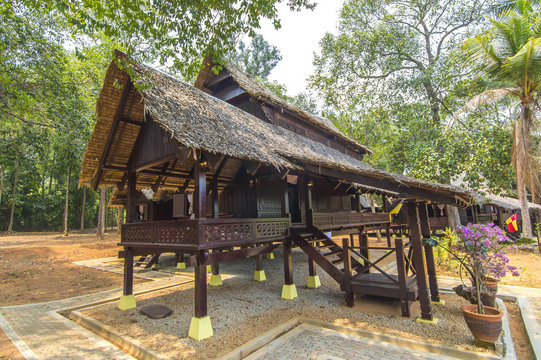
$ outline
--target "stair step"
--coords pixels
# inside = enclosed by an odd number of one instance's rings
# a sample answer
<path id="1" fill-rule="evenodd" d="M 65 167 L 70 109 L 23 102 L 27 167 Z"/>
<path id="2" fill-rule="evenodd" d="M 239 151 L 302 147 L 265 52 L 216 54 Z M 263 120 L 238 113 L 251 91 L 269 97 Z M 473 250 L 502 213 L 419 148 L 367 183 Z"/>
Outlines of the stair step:
<path id="1" fill-rule="evenodd" d="M 343 263 L 343 259 L 340 258 L 332 261 L 331 260 L 332 265 L 333 263 L 334 265 Z"/>
<path id="2" fill-rule="evenodd" d="M 324 257 L 328 257 L 335 256 L 341 254 L 341 252 L 339 251 L 335 251 L 337 252 L 322 253 L 322 254 Z"/>
<path id="3" fill-rule="evenodd" d="M 321 250 L 329 249 L 335 246 L 334 244 L 331 244 L 327 245 L 321 245 L 316 247 L 316 249 Z"/>
<path id="4" fill-rule="evenodd" d="M 303 238 L 313 237 L 315 235 L 312 233 L 300 233 L 299 235 Z"/>

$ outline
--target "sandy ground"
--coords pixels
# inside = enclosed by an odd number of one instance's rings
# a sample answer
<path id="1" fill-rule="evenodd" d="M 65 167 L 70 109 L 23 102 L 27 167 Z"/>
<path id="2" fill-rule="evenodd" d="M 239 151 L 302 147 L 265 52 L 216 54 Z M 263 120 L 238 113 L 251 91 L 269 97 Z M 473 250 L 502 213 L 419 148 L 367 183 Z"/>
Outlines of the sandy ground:
<path id="1" fill-rule="evenodd" d="M 56 300 L 121 287 L 122 283 L 122 276 L 112 273 L 74 265 L 72 261 L 116 256 L 119 249 L 117 245 L 119 238 L 117 234 L 108 234 L 102 241 L 93 234 L 73 234 L 67 237 L 56 234 L 0 236 L 0 306 L 16 305 Z M 142 280 L 136 279 L 136 283 Z"/>
<path id="2" fill-rule="evenodd" d="M 297 315 L 342 325 L 381 333 L 451 346 L 464 349 L 473 350 L 473 340 L 465 324 L 460 307 L 465 301 L 455 295 L 443 295 L 447 303 L 444 307 L 434 306 L 434 314 L 440 320 L 437 326 L 422 324 L 400 317 L 399 302 L 386 299 L 358 299 L 353 309 L 343 306 L 343 296 L 334 280 L 320 270 L 322 286 L 318 290 L 306 289 L 307 267 L 306 255 L 297 250 L 293 252 L 294 262 L 294 274 L 299 297 L 293 301 L 281 300 L 280 295 L 283 282 L 282 257 L 278 252 L 275 260 L 264 260 L 264 267 L 268 280 L 260 284 L 252 280 L 255 264 L 253 259 L 244 259 L 223 263 L 220 268 L 224 278 L 224 285 L 220 287 L 209 287 L 208 307 L 214 331 L 214 337 L 198 342 L 187 337 L 190 319 L 193 314 L 193 284 L 138 297 L 138 306 L 154 303 L 168 306 L 174 311 L 172 316 L 158 320 L 151 320 L 140 314 L 137 310 L 119 311 L 113 303 L 85 310 L 86 314 L 114 327 L 121 333 L 133 337 L 161 353 L 173 358 L 202 359 L 211 359 L 228 352 Z M 418 302 L 412 307 L 413 313 L 418 312 Z"/>
<path id="3" fill-rule="evenodd" d="M 502 279 L 500 283 L 506 285 L 519 286 L 526 287 L 541 288 L 541 277 L 538 276 L 541 272 L 541 254 L 522 250 L 508 250 L 507 255 L 510 260 L 509 264 L 516 266 L 520 269 L 521 276 L 517 277 L 514 277 L 509 273 Z M 458 276 L 458 265 L 456 263 L 450 267 L 443 263 L 437 266 L 438 275 Z"/>
<path id="4" fill-rule="evenodd" d="M 115 245 L 119 242 L 119 236 L 115 234 L 107 234 L 103 240 L 96 237 L 94 233 L 79 234 L 75 233 L 67 237 L 54 233 L 43 233 L 33 234 L 25 233 L 11 236 L 5 235 L 0 236 L 0 306 L 16 305 L 56 300 L 122 287 L 122 276 L 117 274 L 74 265 L 72 261 L 117 256 L 119 248 Z M 0 359 L 19 359 L 23 357 L 0 329 Z M 135 283 L 143 281 L 136 278 Z"/>

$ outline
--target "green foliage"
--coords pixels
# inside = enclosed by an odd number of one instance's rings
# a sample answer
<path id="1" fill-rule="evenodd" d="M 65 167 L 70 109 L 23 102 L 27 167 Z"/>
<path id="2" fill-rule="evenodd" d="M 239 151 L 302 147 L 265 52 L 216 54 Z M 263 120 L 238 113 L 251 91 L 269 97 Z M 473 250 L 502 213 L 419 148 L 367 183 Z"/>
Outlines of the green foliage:
<path id="1" fill-rule="evenodd" d="M 316 70 L 310 79 L 311 87 L 324 99 L 326 115 L 345 133 L 371 149 L 374 154 L 364 159 L 377 168 L 406 174 L 423 179 L 446 183 L 460 179 L 472 187 L 511 188 L 514 175 L 509 156 L 512 144 L 508 119 L 504 116 L 501 108 L 496 106 L 486 107 L 468 121 L 468 125 L 445 132 L 442 125 L 475 91 L 487 85 L 472 74 L 472 69 L 464 63 L 465 55 L 461 48 L 463 41 L 473 32 L 484 26 L 485 16 L 498 2 L 491 1 L 424 0 L 420 1 L 348 0 L 341 11 L 338 35 L 327 34 L 320 42 L 321 52 L 314 60 Z"/>
<path id="2" fill-rule="evenodd" d="M 74 38 L 81 39 L 86 35 L 94 36 L 102 33 L 125 46 L 128 53 L 142 60 L 158 59 L 162 65 L 170 64 L 186 78 L 193 78 L 198 72 L 201 66 L 201 60 L 207 55 L 212 54 L 215 60 L 221 62 L 234 51 L 237 37 L 242 34 L 255 35 L 255 29 L 259 29 L 261 19 L 270 19 L 276 28 L 280 27 L 276 5 L 284 0 L 259 0 L 251 1 L 239 0 L 223 1 L 215 0 L 199 1 L 185 0 L 163 1 L 127 0 L 114 1 L 100 0 L 81 1 L 49 0 L 42 1 L 24 0 L 25 4 L 39 11 L 43 14 L 56 13 L 68 22 Z M 287 0 L 291 10 L 312 9 L 315 5 L 308 0 Z"/>
<path id="3" fill-rule="evenodd" d="M 254 77 L 259 78 L 267 78 L 274 67 L 278 64 L 282 57 L 278 48 L 270 44 L 264 39 L 262 35 L 257 35 L 253 37 L 249 46 L 241 41 L 238 50 L 233 56 L 232 60 L 240 69 Z"/>

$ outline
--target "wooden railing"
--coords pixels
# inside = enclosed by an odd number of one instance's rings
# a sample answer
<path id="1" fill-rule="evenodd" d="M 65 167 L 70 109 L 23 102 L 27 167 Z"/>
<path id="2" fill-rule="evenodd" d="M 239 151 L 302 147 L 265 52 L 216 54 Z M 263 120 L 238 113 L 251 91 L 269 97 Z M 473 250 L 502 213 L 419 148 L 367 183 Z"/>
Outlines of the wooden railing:
<path id="1" fill-rule="evenodd" d="M 386 224 L 390 222 L 388 213 L 364 213 L 342 212 L 338 212 L 334 213 L 313 213 L 313 225 L 318 228 L 323 229 L 332 229 L 346 227 L 352 227 L 375 224 Z"/>
<path id="2" fill-rule="evenodd" d="M 290 218 L 274 218 L 238 219 L 232 218 L 230 219 L 196 219 L 160 221 L 126 224 L 122 226 L 121 244 L 139 244 L 147 246 L 154 245 L 159 247 L 172 246 L 178 246 L 204 248 L 244 245 L 289 237 Z"/>

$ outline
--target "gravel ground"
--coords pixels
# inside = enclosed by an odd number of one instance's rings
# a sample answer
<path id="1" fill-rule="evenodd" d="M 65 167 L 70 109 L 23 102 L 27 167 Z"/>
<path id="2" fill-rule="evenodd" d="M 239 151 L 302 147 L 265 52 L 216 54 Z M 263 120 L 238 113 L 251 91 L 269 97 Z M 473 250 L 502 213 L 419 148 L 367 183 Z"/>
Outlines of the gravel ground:
<path id="1" fill-rule="evenodd" d="M 295 280 L 299 297 L 294 300 L 280 300 L 283 281 L 283 259 L 279 251 L 274 260 L 264 260 L 263 266 L 266 273 L 267 281 L 260 283 L 252 280 L 255 267 L 255 259 L 241 259 L 220 264 L 224 285 L 220 287 L 208 287 L 208 310 L 214 330 L 214 337 L 199 342 L 187 337 L 190 321 L 193 314 L 193 303 L 194 293 L 192 284 L 136 297 L 138 306 L 149 304 L 160 304 L 173 308 L 173 314 L 166 319 L 152 320 L 140 314 L 137 310 L 119 311 L 113 303 L 85 310 L 84 313 L 115 328 L 119 333 L 135 338 L 156 351 L 172 358 L 203 359 L 212 359 L 224 354 L 294 317 L 299 316 L 321 320 L 336 324 L 420 341 L 446 345 L 466 350 L 480 351 L 473 346 L 473 339 L 464 321 L 460 307 L 465 301 L 455 295 L 442 295 L 447 305 L 433 307 L 434 315 L 440 320 L 436 326 L 417 323 L 411 320 L 388 314 L 399 313 L 399 302 L 377 299 L 378 306 L 374 306 L 374 299 L 357 299 L 355 309 L 344 307 L 343 296 L 337 283 L 322 270 L 318 269 L 322 286 L 316 290 L 305 288 L 308 272 L 307 257 L 297 249 L 293 254 Z M 386 307 L 387 316 L 381 312 Z"/>

